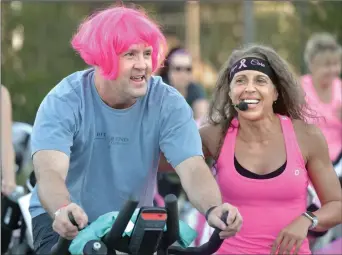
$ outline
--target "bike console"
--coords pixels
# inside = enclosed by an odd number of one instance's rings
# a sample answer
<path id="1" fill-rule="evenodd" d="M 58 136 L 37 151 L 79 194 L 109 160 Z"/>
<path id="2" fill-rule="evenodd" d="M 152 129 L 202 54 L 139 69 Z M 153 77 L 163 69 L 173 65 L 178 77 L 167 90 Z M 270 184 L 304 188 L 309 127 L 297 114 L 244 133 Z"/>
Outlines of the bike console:
<path id="1" fill-rule="evenodd" d="M 153 254 L 157 249 L 162 238 L 164 230 L 166 225 L 167 217 L 167 212 L 165 208 L 151 207 L 145 207 L 141 208 L 136 220 L 134 228 L 132 232 L 131 239 L 129 243 L 129 250 L 132 255 L 136 255 Z"/>

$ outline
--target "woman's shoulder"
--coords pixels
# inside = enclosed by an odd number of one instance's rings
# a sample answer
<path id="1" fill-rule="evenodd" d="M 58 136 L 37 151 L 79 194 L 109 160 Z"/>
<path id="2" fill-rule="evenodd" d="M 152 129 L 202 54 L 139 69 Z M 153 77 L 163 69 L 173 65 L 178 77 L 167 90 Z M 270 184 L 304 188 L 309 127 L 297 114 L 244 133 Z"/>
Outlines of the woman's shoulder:
<path id="1" fill-rule="evenodd" d="M 310 153 L 313 149 L 318 149 L 322 147 L 326 142 L 325 138 L 321 130 L 314 124 L 308 123 L 302 120 L 294 119 L 292 121 L 295 133 L 301 150 L 304 157 L 307 158 Z"/>
<path id="2" fill-rule="evenodd" d="M 316 136 L 320 134 L 321 132 L 319 128 L 314 124 L 309 123 L 303 120 L 297 119 L 293 119 L 292 122 L 296 133 L 297 133 L 302 136 L 312 136 L 312 135 Z"/>

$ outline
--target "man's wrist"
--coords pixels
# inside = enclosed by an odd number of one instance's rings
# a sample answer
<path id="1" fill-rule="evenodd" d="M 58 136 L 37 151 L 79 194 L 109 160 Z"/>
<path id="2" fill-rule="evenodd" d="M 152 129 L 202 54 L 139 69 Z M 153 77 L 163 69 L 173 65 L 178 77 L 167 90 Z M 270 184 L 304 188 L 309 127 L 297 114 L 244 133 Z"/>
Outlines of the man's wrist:
<path id="1" fill-rule="evenodd" d="M 71 203 L 69 202 L 70 203 L 66 203 L 61 206 L 58 208 L 57 207 L 57 211 L 56 209 L 53 215 L 55 216 L 54 217 L 54 218 L 59 215 L 62 209 L 66 207 Z"/>
<path id="2" fill-rule="evenodd" d="M 50 204 L 50 207 L 47 207 L 47 210 L 53 219 L 56 217 L 56 213 L 58 215 L 61 210 L 67 206 L 72 203 L 69 199 L 61 199 L 58 201 L 56 201 L 57 199 L 55 201 L 55 203 L 54 204 Z"/>
<path id="3" fill-rule="evenodd" d="M 213 210 L 218 206 L 212 206 L 206 211 L 205 216 L 206 221 L 208 221 L 209 215 L 210 214 L 212 210 Z"/>

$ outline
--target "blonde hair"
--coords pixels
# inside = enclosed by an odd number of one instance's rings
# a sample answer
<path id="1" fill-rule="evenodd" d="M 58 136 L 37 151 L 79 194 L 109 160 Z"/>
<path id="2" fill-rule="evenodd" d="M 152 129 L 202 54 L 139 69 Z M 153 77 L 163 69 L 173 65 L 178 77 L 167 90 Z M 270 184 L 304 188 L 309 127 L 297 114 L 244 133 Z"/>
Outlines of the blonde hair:
<path id="1" fill-rule="evenodd" d="M 309 65 L 309 64 L 315 56 L 322 52 L 328 51 L 332 51 L 335 52 L 340 55 L 341 58 L 342 54 L 342 49 L 335 38 L 330 34 L 325 32 L 323 33 L 316 33 L 311 36 L 307 42 L 304 53 L 304 59 L 306 64 Z"/>

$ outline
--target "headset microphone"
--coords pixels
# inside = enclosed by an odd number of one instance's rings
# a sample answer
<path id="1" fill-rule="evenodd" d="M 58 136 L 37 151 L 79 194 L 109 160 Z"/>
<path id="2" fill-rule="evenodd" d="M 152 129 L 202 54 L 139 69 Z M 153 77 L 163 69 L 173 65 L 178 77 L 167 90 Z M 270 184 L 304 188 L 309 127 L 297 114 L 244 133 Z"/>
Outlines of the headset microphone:
<path id="1" fill-rule="evenodd" d="M 246 111 L 248 108 L 248 104 L 245 102 L 243 101 L 238 104 L 237 104 L 233 106 L 237 108 L 241 111 Z"/>

